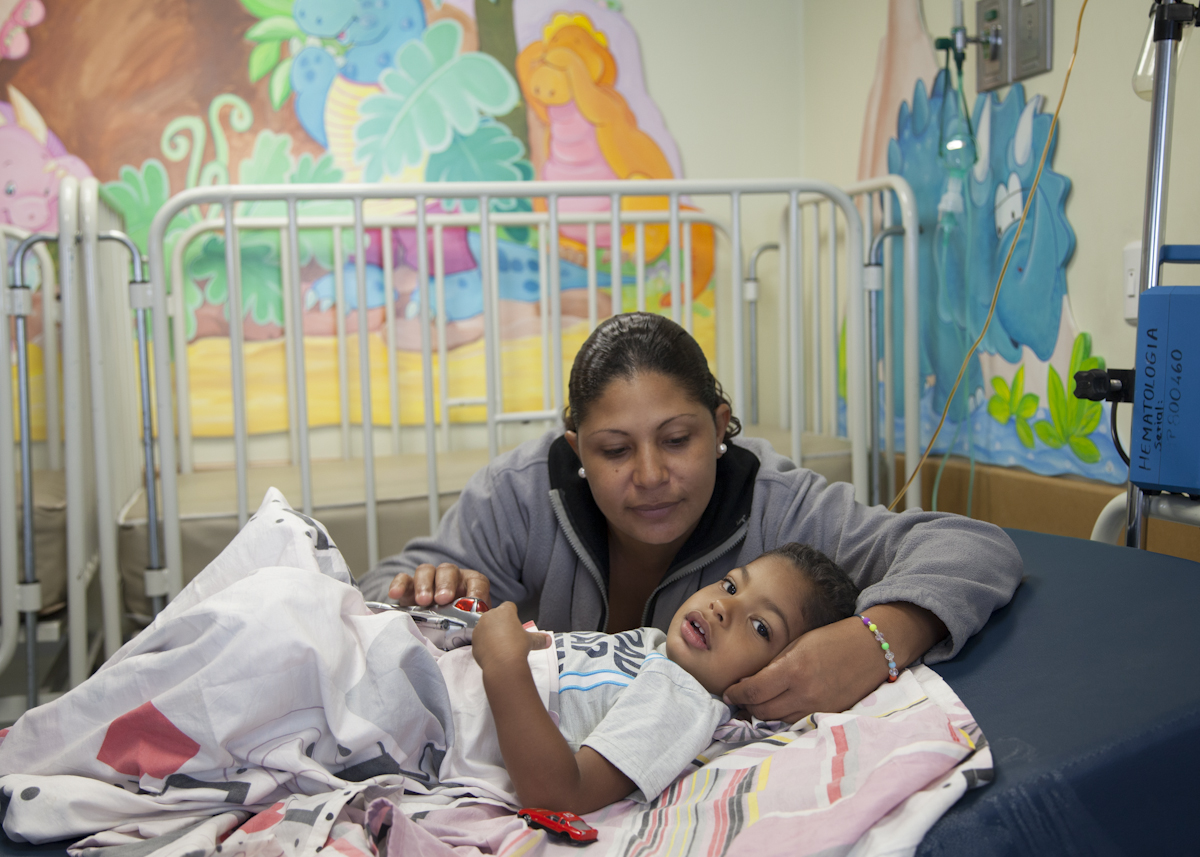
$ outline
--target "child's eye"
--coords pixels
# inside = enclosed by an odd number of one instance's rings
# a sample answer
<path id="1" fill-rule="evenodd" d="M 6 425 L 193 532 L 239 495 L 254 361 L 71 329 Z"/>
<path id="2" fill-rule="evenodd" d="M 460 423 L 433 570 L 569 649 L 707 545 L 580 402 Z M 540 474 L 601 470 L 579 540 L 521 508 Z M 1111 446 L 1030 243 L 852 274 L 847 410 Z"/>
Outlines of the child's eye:
<path id="1" fill-rule="evenodd" d="M 733 595 L 737 593 L 737 586 L 731 579 L 725 578 L 719 584 L 728 594 Z"/>
<path id="2" fill-rule="evenodd" d="M 753 625 L 757 634 L 765 639 L 770 639 L 770 630 L 766 623 L 761 620 L 754 620 Z"/>

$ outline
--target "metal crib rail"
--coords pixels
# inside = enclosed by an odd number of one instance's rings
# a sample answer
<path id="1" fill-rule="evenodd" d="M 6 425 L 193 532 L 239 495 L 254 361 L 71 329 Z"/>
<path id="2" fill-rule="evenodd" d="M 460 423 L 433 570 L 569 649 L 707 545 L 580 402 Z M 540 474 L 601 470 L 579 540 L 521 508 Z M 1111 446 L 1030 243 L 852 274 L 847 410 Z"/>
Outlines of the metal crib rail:
<path id="1" fill-rule="evenodd" d="M 801 254 L 808 253 L 811 309 L 808 347 L 816 358 L 810 375 L 805 376 L 803 356 L 806 352 L 802 309 L 789 302 L 783 306 L 779 319 L 781 339 L 790 339 L 792 348 L 779 373 L 782 425 L 792 431 L 792 458 L 800 461 L 803 430 L 837 433 L 836 402 L 839 365 L 838 266 L 840 248 L 846 245 L 838 239 L 838 206 L 831 205 L 828 228 L 822 238 L 822 209 L 826 200 L 811 194 L 800 198 L 800 215 L 810 214 L 811 236 L 804 242 L 802 223 L 791 224 L 787 210 L 783 213 L 782 233 L 793 238 L 781 241 L 780 266 L 803 266 L 803 258 L 789 263 L 788 244 L 798 247 Z M 908 183 L 901 176 L 887 175 L 850 185 L 843 190 L 863 208 L 863 247 L 869 247 L 875 235 L 875 205 L 879 206 L 881 230 L 892 227 L 896 218 L 891 196 L 895 195 L 904 245 L 904 266 L 902 276 L 905 425 L 905 476 L 910 476 L 920 455 L 919 272 L 919 227 L 916 200 Z M 883 290 L 884 341 L 880 350 L 883 379 L 884 401 L 882 409 L 877 408 L 877 383 L 870 383 L 867 404 L 870 424 L 878 426 L 880 409 L 883 421 L 882 448 L 873 443 L 869 473 L 886 473 L 888 495 L 896 493 L 895 467 L 890 466 L 895 454 L 895 398 L 894 369 L 896 350 L 891 321 L 894 301 L 890 246 L 884 245 Z M 906 498 L 906 508 L 920 504 L 920 477 L 918 473 Z M 882 488 L 870 492 L 870 503 L 883 502 Z M 822 247 L 828 259 L 827 279 L 822 277 Z M 806 386 L 793 380 L 808 377 L 807 397 L 799 392 Z M 823 332 L 828 327 L 831 345 L 826 351 Z M 877 379 L 878 367 L 869 373 L 872 380 Z M 828 309 L 823 312 L 823 300 L 828 299 Z"/>
<path id="2" fill-rule="evenodd" d="M 486 405 L 486 397 L 449 397 L 447 388 L 443 232 L 446 227 L 479 225 L 477 215 L 426 213 L 427 228 L 433 229 L 435 298 L 438 362 L 437 379 L 440 424 L 443 430 L 443 442 L 448 445 L 449 410 L 453 408 Z M 224 213 L 187 226 L 177 237 L 171 255 L 170 277 L 171 323 L 175 341 L 186 342 L 183 263 L 184 252 L 195 239 L 206 232 L 225 232 Z M 174 367 L 180 473 L 190 473 L 195 468 L 187 353 L 185 349 L 175 354 Z M 549 303 L 547 249 L 548 212 L 531 212 L 518 214 L 496 213 L 489 218 L 491 226 L 537 226 L 540 237 L 539 277 L 543 344 L 549 343 Z M 284 337 L 289 397 L 289 452 L 292 465 L 298 463 L 296 452 L 299 448 L 294 356 L 295 334 L 291 308 L 293 288 L 283 288 Z M 341 241 L 342 230 L 354 228 L 353 216 L 297 216 L 297 229 L 332 229 L 334 240 L 335 307 L 346 304 Z M 588 226 L 588 287 L 589 329 L 597 324 L 596 226 L 608 217 L 567 212 L 558 222 Z M 348 394 L 344 371 L 347 364 L 344 313 L 337 313 L 337 333 L 341 427 L 341 457 L 347 460 L 351 457 Z M 279 229 L 283 251 L 282 282 L 289 286 L 292 282 L 288 264 L 289 221 L 287 216 L 234 216 L 238 231 Z M 384 270 L 393 270 L 392 230 L 417 227 L 417 215 L 400 216 L 364 216 L 364 228 L 381 230 Z M 691 331 L 692 313 L 691 229 L 682 230 L 683 325 Z M 388 358 L 388 379 L 392 392 L 396 386 L 394 304 L 390 300 L 384 303 Z M 390 424 L 393 455 L 401 452 L 399 398 L 390 397 Z M 722 222 L 699 211 L 680 211 L 681 224 L 706 224 L 729 236 Z M 646 308 L 645 265 L 640 263 L 636 280 L 637 306 Z M 655 222 L 653 213 L 631 212 L 624 215 L 624 220 L 644 229 L 646 223 Z M 544 353 L 544 411 L 550 412 L 550 357 Z M 494 271 L 498 262 L 494 251 L 490 261 Z"/>
<path id="3" fill-rule="evenodd" d="M 371 199 L 413 199 L 421 318 L 422 379 L 431 525 L 436 527 L 438 499 L 430 321 L 428 237 L 456 220 L 479 228 L 483 298 L 487 440 L 490 455 L 498 452 L 498 427 L 506 421 L 559 420 L 563 395 L 560 284 L 560 265 L 550 263 L 544 295 L 549 318 L 550 361 L 549 407 L 533 412 L 506 413 L 502 410 L 497 282 L 491 262 L 494 257 L 492 225 L 526 219 L 547 231 L 548 257 L 560 262 L 559 225 L 572 221 L 572 213 L 559 211 L 561 199 L 575 197 L 610 197 L 612 234 L 620 237 L 623 225 L 633 224 L 636 244 L 644 247 L 646 222 L 667 224 L 670 253 L 669 284 L 673 319 L 687 323 L 682 314 L 690 309 L 690 289 L 681 288 L 690 266 L 678 258 L 691 233 L 681 228 L 690 213 L 680 210 L 683 196 L 721 196 L 730 200 L 733 255 L 731 267 L 732 398 L 736 414 L 745 411 L 742 306 L 741 204 L 743 195 L 787 194 L 791 221 L 797 225 L 800 194 L 816 194 L 831 201 L 845 219 L 849 257 L 848 425 L 853 442 L 852 465 L 857 497 L 866 500 L 866 450 L 863 270 L 863 228 L 860 216 L 848 194 L 828 183 L 796 180 L 630 182 L 436 183 L 405 185 L 334 185 L 226 186 L 195 188 L 174 197 L 157 213 L 150 230 L 150 276 L 152 285 L 155 377 L 168 597 L 173 597 L 182 586 L 177 460 L 174 438 L 175 426 L 170 366 L 164 238 L 171 219 L 188 206 L 211 205 L 222 210 L 230 300 L 240 307 L 240 278 L 235 207 L 239 202 L 276 201 L 287 204 L 288 217 L 276 227 L 288 230 L 283 264 L 290 283 L 288 322 L 294 329 L 288 372 L 297 379 L 294 414 L 306 414 L 299 278 L 299 203 L 311 200 L 352 201 L 353 219 L 336 227 L 355 229 L 355 268 L 360 330 L 366 330 L 367 300 L 363 234 L 370 224 L 363 207 Z M 239 526 L 248 519 L 245 389 L 240 313 L 231 311 L 231 361 L 233 386 L 235 463 Z M 373 487 L 373 433 L 365 335 L 359 338 L 369 559 L 378 561 L 376 503 Z M 311 514 L 312 500 L 308 420 L 293 419 L 304 511 Z M 546 200 L 545 219 L 491 211 L 491 200 L 532 197 Z M 426 211 L 427 201 L 465 198 L 477 200 L 477 214 L 446 215 Z M 667 211 L 620 211 L 621 199 L 639 196 L 666 197 Z M 637 267 L 637 305 L 645 307 L 645 253 L 639 253 Z M 799 294 L 798 266 L 790 266 L 788 289 Z M 335 257 L 335 282 L 340 284 L 342 259 Z M 409 226 L 407 218 L 396 218 L 383 225 Z M 440 256 L 434 260 L 434 277 L 441 279 Z M 442 409 L 459 402 L 448 402 L 442 390 Z M 342 245 L 335 235 L 335 253 Z"/>

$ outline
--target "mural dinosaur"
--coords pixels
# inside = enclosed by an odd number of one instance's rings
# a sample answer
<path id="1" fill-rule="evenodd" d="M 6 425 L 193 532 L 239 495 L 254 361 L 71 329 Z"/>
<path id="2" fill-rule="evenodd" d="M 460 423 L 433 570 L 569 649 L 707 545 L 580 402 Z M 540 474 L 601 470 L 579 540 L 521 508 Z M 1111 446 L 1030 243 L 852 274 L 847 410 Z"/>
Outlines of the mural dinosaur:
<path id="1" fill-rule="evenodd" d="M 640 128 L 626 100 L 615 87 L 618 70 L 606 38 L 585 15 L 559 13 L 544 29 L 542 38 L 527 45 L 517 57 L 517 76 L 527 103 L 539 119 L 542 139 L 537 149 L 546 153 L 544 161 L 534 166 L 543 180 L 669 179 L 675 176 L 656 140 Z M 705 225 L 693 227 L 693 282 L 696 295 L 706 287 L 713 271 L 713 229 Z M 654 260 L 666 251 L 670 237 L 666 224 L 651 224 L 645 228 L 645 259 Z M 560 212 L 609 212 L 612 206 L 608 198 L 563 198 L 559 204 Z M 580 254 L 586 250 L 586 226 L 579 224 L 559 227 L 566 248 Z M 666 210 L 669 202 L 665 197 L 626 197 L 622 201 L 622 211 Z M 630 258 L 635 253 L 635 228 L 623 226 L 620 241 L 621 253 Z M 612 248 L 611 227 L 602 224 L 596 228 L 597 246 Z M 534 207 L 544 209 L 544 202 L 537 200 Z M 663 305 L 669 304 L 669 295 L 663 295 Z"/>

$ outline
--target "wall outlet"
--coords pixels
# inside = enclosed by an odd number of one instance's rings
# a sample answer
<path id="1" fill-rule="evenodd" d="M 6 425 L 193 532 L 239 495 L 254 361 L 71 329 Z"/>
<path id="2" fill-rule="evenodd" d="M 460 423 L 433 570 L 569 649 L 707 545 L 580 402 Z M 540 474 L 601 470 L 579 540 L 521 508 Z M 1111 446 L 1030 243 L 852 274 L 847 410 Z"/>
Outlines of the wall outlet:
<path id="1" fill-rule="evenodd" d="M 977 54 L 977 92 L 993 90 L 1032 76 L 1050 71 L 1052 66 L 1053 30 L 1053 0 L 979 0 L 976 4 L 976 36 L 984 41 L 974 44 Z"/>
<path id="2" fill-rule="evenodd" d="M 1050 71 L 1052 64 L 1053 26 L 1053 0 L 1009 0 L 1009 13 L 1010 31 L 1012 36 L 1009 57 L 1010 83 Z"/>
<path id="3" fill-rule="evenodd" d="M 1141 268 L 1141 240 L 1127 243 L 1123 250 L 1124 319 L 1131 326 L 1137 327 Z"/>

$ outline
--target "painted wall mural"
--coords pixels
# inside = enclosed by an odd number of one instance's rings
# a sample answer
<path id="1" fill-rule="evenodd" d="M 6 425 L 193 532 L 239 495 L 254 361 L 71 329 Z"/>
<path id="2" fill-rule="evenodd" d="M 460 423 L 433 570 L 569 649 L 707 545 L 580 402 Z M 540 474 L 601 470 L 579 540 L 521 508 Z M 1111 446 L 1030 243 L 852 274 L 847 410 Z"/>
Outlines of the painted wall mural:
<path id="1" fill-rule="evenodd" d="M 1052 116 L 1042 111 L 1041 95 L 1027 101 L 1021 84 L 1012 85 L 1004 99 L 988 92 L 977 97 L 969 121 L 943 70 L 929 90 L 918 80 L 911 101 L 900 106 L 896 136 L 889 145 L 888 167 L 911 183 L 919 205 L 920 239 L 921 375 L 926 379 L 920 406 L 923 443 L 932 435 L 966 353 L 982 329 L 1001 268 L 1011 246 L 1049 131 Z M 1004 279 L 994 317 L 952 402 L 935 450 L 955 452 L 982 463 L 1018 465 L 1043 475 L 1072 473 L 1113 483 L 1123 483 L 1128 472 L 1108 437 L 1108 404 L 1080 401 L 1071 394 L 1075 371 L 1104 366 L 1103 357 L 1092 353 L 1091 336 L 1076 326 L 1067 293 L 1066 269 L 1076 242 L 1064 208 L 1071 181 L 1053 170 L 1054 143 Z M 896 368 L 898 414 L 905 408 L 899 364 Z M 891 322 L 898 337 L 903 333 L 899 306 Z M 893 287 L 900 289 L 898 260 Z"/>
<path id="2" fill-rule="evenodd" d="M 20 158 L 6 161 L 4 178 L 18 188 L 0 200 L 0 220 L 35 229 L 53 222 L 53 193 L 40 186 L 64 171 L 100 178 L 103 198 L 124 216 L 127 231 L 145 252 L 151 219 L 167 199 L 185 188 L 222 184 L 668 178 L 682 175 L 678 150 L 644 85 L 637 34 L 612 0 L 252 0 L 144 4 L 129 0 L 25 0 L 14 7 L 9 20 L 23 22 L 0 66 L 0 84 L 8 84 L 12 108 L 0 106 L 0 134 L 20 139 Z M 223 232 L 201 226 L 220 212 L 196 207 L 177 215 L 168 228 L 167 257 L 180 244 L 185 341 L 172 344 L 188 361 L 195 434 L 219 437 L 231 434 L 229 304 Z M 353 231 L 300 230 L 300 258 L 310 425 L 336 425 L 340 420 L 336 331 L 343 322 L 349 355 L 357 353 L 358 322 Z M 392 303 L 402 424 L 422 422 L 416 230 L 395 228 L 385 254 L 381 229 L 367 230 L 366 266 L 375 417 L 383 425 L 389 417 L 385 327 Z M 250 432 L 287 430 L 282 247 L 278 230 L 244 230 L 239 234 Z M 498 243 L 506 409 L 542 407 L 538 230 L 513 226 L 499 229 Z M 445 305 L 451 397 L 482 395 L 484 385 L 480 241 L 477 229 L 445 228 Z M 566 224 L 560 231 L 564 358 L 569 362 L 587 334 L 586 228 Z M 634 228 L 614 237 L 608 225 L 595 227 L 600 314 L 635 306 Z M 696 225 L 691 243 L 697 337 L 711 356 L 716 348 L 711 281 L 715 249 L 712 229 Z M 650 306 L 669 313 L 667 226 L 645 228 Z M 412 212 L 408 199 L 368 202 L 367 216 Z M 306 202 L 300 215 L 350 214 L 349 203 Z M 283 215 L 280 203 L 242 203 L 239 216 Z M 609 200 L 563 200 L 559 210 L 608 211 Z M 544 208 L 543 199 L 498 200 L 496 210 L 527 211 Z M 667 210 L 665 197 L 624 200 L 626 209 Z M 356 359 L 348 364 L 352 421 L 358 418 Z M 472 201 L 444 201 L 430 211 L 472 210 Z M 475 421 L 481 414 L 463 407 L 451 418 Z"/>

